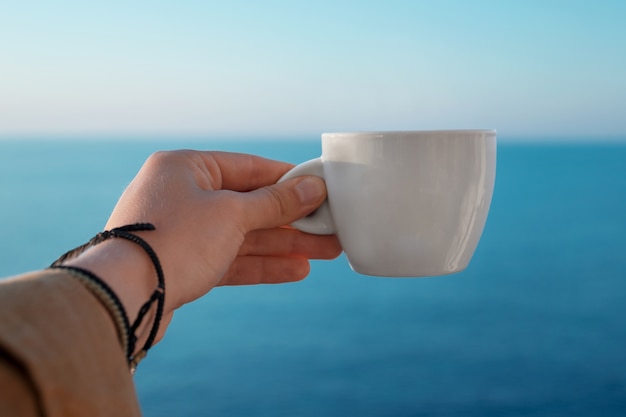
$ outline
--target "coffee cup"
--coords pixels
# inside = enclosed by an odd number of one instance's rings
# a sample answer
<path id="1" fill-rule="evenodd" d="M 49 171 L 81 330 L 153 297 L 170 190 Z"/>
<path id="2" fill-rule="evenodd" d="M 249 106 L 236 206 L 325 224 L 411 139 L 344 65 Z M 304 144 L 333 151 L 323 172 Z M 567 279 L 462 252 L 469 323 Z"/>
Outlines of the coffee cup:
<path id="1" fill-rule="evenodd" d="M 494 187 L 496 163 L 496 132 L 492 130 L 440 130 L 343 133 L 324 133 L 321 140 L 321 156 L 298 165 L 282 177 L 280 181 L 303 175 L 317 175 L 326 181 L 327 201 L 312 214 L 293 223 L 294 228 L 313 234 L 336 234 L 352 269 L 360 274 L 393 277 L 415 277 L 445 275 L 461 271 L 467 267 L 480 239 L 487 217 Z"/>

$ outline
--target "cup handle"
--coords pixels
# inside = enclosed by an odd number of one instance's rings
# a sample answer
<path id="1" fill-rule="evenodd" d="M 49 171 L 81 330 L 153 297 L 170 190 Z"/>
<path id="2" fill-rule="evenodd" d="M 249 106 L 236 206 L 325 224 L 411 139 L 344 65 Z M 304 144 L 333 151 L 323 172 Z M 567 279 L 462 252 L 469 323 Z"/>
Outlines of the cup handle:
<path id="1" fill-rule="evenodd" d="M 308 233 L 320 235 L 329 235 L 335 233 L 335 228 L 330 211 L 328 200 L 325 200 L 319 208 L 309 215 L 294 222 L 290 225 L 300 230 Z M 280 182 L 296 177 L 306 175 L 313 175 L 324 179 L 324 171 L 321 157 L 319 157 L 300 164 L 295 167 L 277 181 Z"/>

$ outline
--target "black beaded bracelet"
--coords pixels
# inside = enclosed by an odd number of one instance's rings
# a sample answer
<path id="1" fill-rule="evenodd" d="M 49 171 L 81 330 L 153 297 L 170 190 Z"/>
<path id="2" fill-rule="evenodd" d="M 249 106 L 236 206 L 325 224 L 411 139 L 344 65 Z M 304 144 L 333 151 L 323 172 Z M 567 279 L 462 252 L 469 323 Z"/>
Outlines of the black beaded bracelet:
<path id="1" fill-rule="evenodd" d="M 89 281 L 88 287 L 108 306 L 114 316 L 121 315 L 120 321 L 125 328 L 120 330 L 123 344 L 125 340 L 123 334 L 127 335 L 125 349 L 131 372 L 135 370 L 139 362 L 146 356 L 147 352 L 154 342 L 157 335 L 162 318 L 165 299 L 165 281 L 161 265 L 157 255 L 150 245 L 143 239 L 130 232 L 139 231 L 148 231 L 155 230 L 154 224 L 146 223 L 137 223 L 108 230 L 99 233 L 88 242 L 64 254 L 52 264 L 50 268 L 63 268 L 80 274 L 83 281 Z M 123 306 L 113 291 L 98 277 L 89 271 L 79 268 L 61 265 L 67 260 L 77 256 L 89 248 L 110 238 L 121 238 L 137 244 L 148 254 L 154 266 L 158 280 L 157 287 L 146 302 L 142 305 L 134 322 L 130 325 Z M 155 301 L 157 305 L 153 324 L 146 341 L 141 349 L 135 354 L 135 350 L 137 338 L 136 332 L 142 321 Z"/>

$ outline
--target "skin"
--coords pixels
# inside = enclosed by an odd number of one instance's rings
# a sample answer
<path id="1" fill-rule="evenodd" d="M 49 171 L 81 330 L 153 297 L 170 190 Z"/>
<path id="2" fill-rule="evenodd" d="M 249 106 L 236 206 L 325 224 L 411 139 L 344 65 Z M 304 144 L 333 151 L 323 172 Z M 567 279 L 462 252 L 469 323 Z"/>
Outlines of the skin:
<path id="1" fill-rule="evenodd" d="M 164 314 L 157 341 L 161 339 L 176 309 L 202 296 L 216 286 L 295 282 L 305 278 L 309 272 L 309 259 L 333 259 L 342 252 L 337 237 L 305 234 L 286 225 L 312 212 L 325 200 L 326 194 L 324 182 L 318 177 L 306 176 L 275 184 L 293 165 L 249 155 L 217 152 L 184 151 L 157 152 L 149 158 L 120 198 L 104 229 L 108 229 L 134 223 L 149 222 L 156 226 L 156 231 L 136 232 L 148 242 L 159 256 L 166 280 L 166 292 Z M 131 321 L 135 318 L 140 307 L 156 287 L 156 274 L 148 256 L 136 245 L 122 239 L 111 239 L 92 248 L 65 264 L 89 269 L 107 282 L 120 298 Z M 139 331 L 138 347 L 142 345 L 152 324 L 152 317 L 147 317 Z"/>

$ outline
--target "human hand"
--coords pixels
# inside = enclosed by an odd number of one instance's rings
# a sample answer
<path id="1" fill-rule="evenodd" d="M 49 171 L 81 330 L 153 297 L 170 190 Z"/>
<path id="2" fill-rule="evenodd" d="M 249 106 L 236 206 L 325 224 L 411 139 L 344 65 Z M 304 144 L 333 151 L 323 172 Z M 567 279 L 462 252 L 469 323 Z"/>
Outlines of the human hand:
<path id="1" fill-rule="evenodd" d="M 138 232 L 153 248 L 160 258 L 166 281 L 166 289 L 164 321 L 168 321 L 175 309 L 205 294 L 217 285 L 230 285 L 291 282 L 303 279 L 309 272 L 308 259 L 331 259 L 340 255 L 341 249 L 336 236 L 322 236 L 306 234 L 285 225 L 312 212 L 325 200 L 324 182 L 316 177 L 302 177 L 274 184 L 292 165 L 249 155 L 215 152 L 175 151 L 157 153 L 151 156 L 122 195 L 106 225 L 107 229 L 140 222 L 149 222 L 156 226 L 156 231 Z M 104 242 L 69 263 L 89 268 L 108 282 L 118 294 L 132 317 L 154 288 L 156 280 L 151 263 L 142 251 L 130 242 L 118 239 Z"/>

